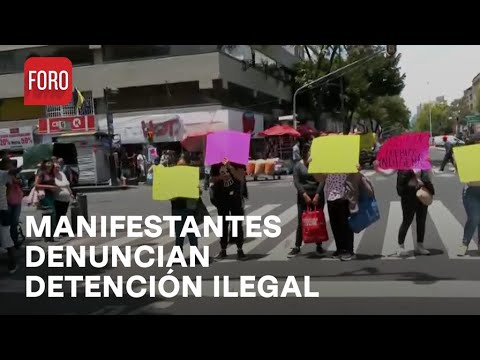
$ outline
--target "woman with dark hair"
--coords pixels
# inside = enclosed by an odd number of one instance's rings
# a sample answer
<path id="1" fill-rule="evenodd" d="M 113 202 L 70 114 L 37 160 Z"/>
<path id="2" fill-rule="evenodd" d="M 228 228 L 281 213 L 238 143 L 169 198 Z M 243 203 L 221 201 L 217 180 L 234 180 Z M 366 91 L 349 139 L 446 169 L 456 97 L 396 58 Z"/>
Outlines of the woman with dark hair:
<path id="1" fill-rule="evenodd" d="M 223 233 L 220 241 L 221 249 L 220 253 L 215 257 L 218 259 L 224 259 L 227 255 L 226 249 L 227 249 L 230 236 L 230 242 L 235 242 L 237 246 L 237 257 L 240 261 L 246 257 L 242 249 L 244 240 L 243 225 L 242 221 L 238 226 L 238 236 L 234 237 L 229 230 L 229 222 L 224 218 L 227 216 L 245 216 L 244 205 L 244 199 L 248 197 L 245 183 L 246 175 L 246 169 L 245 165 L 233 164 L 226 158 L 222 164 L 211 165 L 211 181 L 213 184 L 211 187 L 211 200 L 213 205 L 217 207 L 219 216 L 223 217 Z"/>
<path id="2" fill-rule="evenodd" d="M 313 206 L 317 207 L 323 211 L 324 203 L 324 198 L 323 187 L 312 175 L 308 173 L 308 169 L 310 152 L 310 147 L 308 144 L 304 144 L 300 152 L 301 159 L 295 166 L 293 172 L 294 185 L 297 191 L 298 224 L 297 226 L 295 246 L 288 255 L 288 257 L 293 257 L 299 254 L 301 246 L 303 241 L 302 216 L 309 206 Z M 319 256 L 324 253 L 321 242 L 316 243 L 316 252 Z"/>

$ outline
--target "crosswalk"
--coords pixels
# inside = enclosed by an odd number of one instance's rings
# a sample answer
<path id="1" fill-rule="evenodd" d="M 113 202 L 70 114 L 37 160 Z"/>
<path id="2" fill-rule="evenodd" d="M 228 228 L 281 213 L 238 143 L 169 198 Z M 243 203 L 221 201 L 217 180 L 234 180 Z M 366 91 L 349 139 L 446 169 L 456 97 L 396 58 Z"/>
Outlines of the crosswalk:
<path id="1" fill-rule="evenodd" d="M 365 255 L 387 261 L 394 260 L 412 260 L 416 258 L 414 251 L 415 247 L 415 232 L 410 229 L 407 234 L 405 245 L 408 255 L 400 257 L 395 256 L 398 232 L 402 219 L 401 205 L 399 201 L 391 201 L 381 215 L 381 220 L 359 234 L 355 234 L 354 249 L 358 256 Z M 296 232 L 297 218 L 297 204 L 291 204 L 287 206 L 280 204 L 266 204 L 256 206 L 246 205 L 246 215 L 266 217 L 268 215 L 276 215 L 281 219 L 282 232 L 279 238 L 273 239 L 265 236 L 246 239 L 243 248 L 245 253 L 254 261 L 264 262 L 273 261 L 289 261 L 287 254 L 294 245 Z M 442 201 L 436 200 L 429 208 L 427 223 L 425 247 L 451 260 L 480 260 L 476 235 L 470 246 L 467 256 L 459 257 L 457 253 L 463 234 L 463 226 Z M 114 247 L 128 247 L 133 251 L 141 245 L 148 245 L 154 247 L 162 246 L 165 259 L 169 256 L 175 244 L 175 239 L 169 236 L 169 227 L 163 230 L 163 235 L 154 239 L 146 237 L 133 238 L 129 237 L 121 237 L 113 239 L 97 239 L 85 238 L 66 240 L 57 244 L 77 247 L 83 245 L 94 245 L 97 254 L 106 247 L 110 249 Z M 219 240 L 212 231 L 209 237 L 199 239 L 199 247 L 208 246 L 212 257 L 220 249 Z M 325 214 L 330 240 L 322 245 L 326 251 L 325 259 L 333 260 L 329 255 L 336 250 L 335 243 L 330 229 L 328 212 L 325 208 Z M 235 256 L 236 244 L 230 244 L 227 253 L 231 255 L 221 262 L 229 263 L 238 261 Z M 315 245 L 308 244 L 301 249 L 304 256 L 314 253 Z M 190 252 L 187 238 L 185 240 L 184 251 L 187 258 Z M 207 208 L 211 216 L 217 216 L 216 209 L 212 206 Z M 36 241 L 29 243 L 47 247 L 48 243 Z M 202 232 L 203 224 L 199 230 Z"/>

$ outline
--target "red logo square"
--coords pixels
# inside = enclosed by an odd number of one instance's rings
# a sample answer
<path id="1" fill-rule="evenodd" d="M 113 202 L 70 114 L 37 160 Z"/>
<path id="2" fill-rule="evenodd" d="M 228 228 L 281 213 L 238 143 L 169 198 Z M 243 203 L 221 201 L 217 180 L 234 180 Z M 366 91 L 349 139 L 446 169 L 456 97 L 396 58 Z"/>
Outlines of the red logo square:
<path id="1" fill-rule="evenodd" d="M 33 57 L 26 60 L 24 67 L 24 105 L 68 105 L 72 100 L 73 83 L 72 76 L 72 63 L 68 58 L 62 57 Z"/>

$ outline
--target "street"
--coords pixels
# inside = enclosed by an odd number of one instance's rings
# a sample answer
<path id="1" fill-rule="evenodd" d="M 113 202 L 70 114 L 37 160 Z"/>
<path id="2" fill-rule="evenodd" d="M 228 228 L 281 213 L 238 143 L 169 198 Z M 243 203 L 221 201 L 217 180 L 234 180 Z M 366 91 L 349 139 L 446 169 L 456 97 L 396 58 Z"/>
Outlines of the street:
<path id="1" fill-rule="evenodd" d="M 275 181 L 249 182 L 249 198 L 246 211 L 248 215 L 278 215 L 282 221 L 282 233 L 278 239 L 263 238 L 247 239 L 243 247 L 248 259 L 241 261 L 236 260 L 235 246 L 228 248 L 228 259 L 212 263 L 209 267 L 182 268 L 174 265 L 174 277 L 202 275 L 206 288 L 215 275 L 228 275 L 233 286 L 240 275 L 273 275 L 281 282 L 288 276 L 295 276 L 302 280 L 305 275 L 311 276 L 311 289 L 320 293 L 320 298 L 240 298 L 234 299 L 214 298 L 212 291 L 206 291 L 203 298 L 126 298 L 69 298 L 53 299 L 45 297 L 25 298 L 25 275 L 34 275 L 121 275 L 164 276 L 169 269 L 152 267 L 148 269 L 136 268 L 79 269 L 73 268 L 58 269 L 52 268 L 25 269 L 25 248 L 19 251 L 20 269 L 14 276 L 8 276 L 2 271 L 0 278 L 0 314 L 171 314 L 175 315 L 194 314 L 370 314 L 480 314 L 480 274 L 478 270 L 480 257 L 475 236 L 467 256 L 461 259 L 455 255 L 461 241 L 466 218 L 461 198 L 462 186 L 449 164 L 444 174 L 437 171 L 444 153 L 442 149 L 431 149 L 431 155 L 434 166 L 436 195 L 427 219 L 425 245 L 431 252 L 431 256 L 417 256 L 413 253 L 415 237 L 415 223 L 407 235 L 406 248 L 412 252 L 404 259 L 393 256 L 397 243 L 397 234 L 402 218 L 399 198 L 396 192 L 396 176 L 384 177 L 369 170 L 362 171 L 373 181 L 382 219 L 355 237 L 355 251 L 358 259 L 343 263 L 330 257 L 335 248 L 333 240 L 323 244 L 328 253 L 324 256 L 315 256 L 315 245 L 302 246 L 302 255 L 288 260 L 287 254 L 293 245 L 297 222 L 296 195 L 292 180 L 288 177 Z M 150 186 L 140 186 L 133 190 L 88 194 L 89 215 L 170 215 L 170 202 L 152 202 Z M 163 246 L 165 255 L 172 250 L 174 240 L 165 235 L 157 239 L 144 238 L 132 239 L 121 235 L 114 239 L 88 238 L 60 240 L 57 244 L 137 247 L 144 244 Z M 220 249 L 218 239 L 212 236 L 199 240 L 201 245 L 210 247 L 210 255 L 214 256 Z M 27 238 L 27 245 L 47 246 L 43 241 Z M 203 195 L 212 217 L 217 214 L 208 199 L 208 194 Z M 5 270 L 5 255 L 0 255 L 0 267 Z M 24 209 L 22 217 L 36 213 L 31 209 Z"/>

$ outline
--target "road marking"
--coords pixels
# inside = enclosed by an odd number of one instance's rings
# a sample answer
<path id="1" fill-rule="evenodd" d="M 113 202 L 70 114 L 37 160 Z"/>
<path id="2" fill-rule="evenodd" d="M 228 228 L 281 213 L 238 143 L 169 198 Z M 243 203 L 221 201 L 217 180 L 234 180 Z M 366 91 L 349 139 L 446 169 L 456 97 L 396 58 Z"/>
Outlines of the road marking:
<path id="1" fill-rule="evenodd" d="M 267 256 L 258 260 L 259 261 L 284 261 L 288 260 L 287 255 L 289 249 L 295 247 L 296 234 L 296 230 L 287 236 L 287 237 L 271 250 L 269 251 Z"/>
<path id="2" fill-rule="evenodd" d="M 478 247 L 473 240 L 468 248 L 476 248 L 476 251 L 469 250 L 470 255 L 460 257 L 457 252 L 461 244 L 464 228 L 453 215 L 445 206 L 441 201 L 434 201 L 430 207 L 429 205 L 429 213 L 432 220 L 436 227 L 442 242 L 450 259 L 467 259 L 471 260 L 474 259 L 479 260 L 480 256 L 471 256 L 471 254 L 478 251 Z"/>
<path id="3" fill-rule="evenodd" d="M 310 291 L 319 292 L 319 298 L 480 298 L 480 281 L 459 281 L 455 280 L 451 281 L 447 280 L 418 281 L 407 279 L 409 280 L 379 281 L 316 281 L 314 280 L 309 283 L 310 287 Z M 210 298 L 214 297 L 214 282 L 211 280 L 202 282 L 202 298 Z M 240 290 L 240 281 L 236 280 L 229 281 L 229 290 L 239 292 Z M 278 297 L 285 285 L 285 281 L 278 278 Z M 297 283 L 302 293 L 305 286 L 303 279 L 297 278 Z M 254 293 L 260 298 L 257 286 L 248 293 Z M 223 280 L 220 284 L 220 296 L 223 293 L 224 285 Z M 167 283 L 164 289 L 169 292 L 173 290 Z M 272 287 L 270 282 L 264 283 L 264 291 L 267 286 Z M 288 294 L 287 297 L 295 297 L 295 294 Z M 407 275 L 399 273 L 393 275 L 402 276 Z M 180 293 L 176 298 L 180 298 L 184 294 Z"/>
<path id="4" fill-rule="evenodd" d="M 266 214 L 270 212 L 274 209 L 280 206 L 280 204 L 268 204 L 270 205 L 265 205 L 249 213 L 246 212 L 246 215 L 251 216 L 262 216 L 262 217 Z M 199 239 L 199 247 L 201 252 L 203 253 L 203 247 L 208 246 L 219 240 L 212 231 L 208 238 Z M 183 248 L 184 256 L 187 259 L 190 255 L 190 246 L 188 246 Z M 168 259 L 170 252 L 164 255 L 164 259 Z M 214 254 L 210 254 L 210 256 L 214 256 Z"/>
<path id="5" fill-rule="evenodd" d="M 293 205 L 278 216 L 280 219 L 282 225 L 285 225 L 297 218 L 297 205 Z M 260 237 L 245 243 L 243 246 L 244 253 L 248 254 L 265 240 L 270 239 L 264 235 Z M 221 262 L 234 262 L 239 261 L 235 259 L 226 259 Z M 262 231 L 266 228 L 263 225 L 260 231 Z M 231 244 L 230 248 L 237 245 Z"/>
<path id="6" fill-rule="evenodd" d="M 384 238 L 382 252 L 382 258 L 385 260 L 410 259 L 415 259 L 414 252 L 414 244 L 411 225 L 407 233 L 404 245 L 405 245 L 405 249 L 408 253 L 408 256 L 400 257 L 395 256 L 398 245 L 398 231 L 403 218 L 401 203 L 398 201 L 390 202 L 390 207 L 387 222 L 387 226 Z"/>

